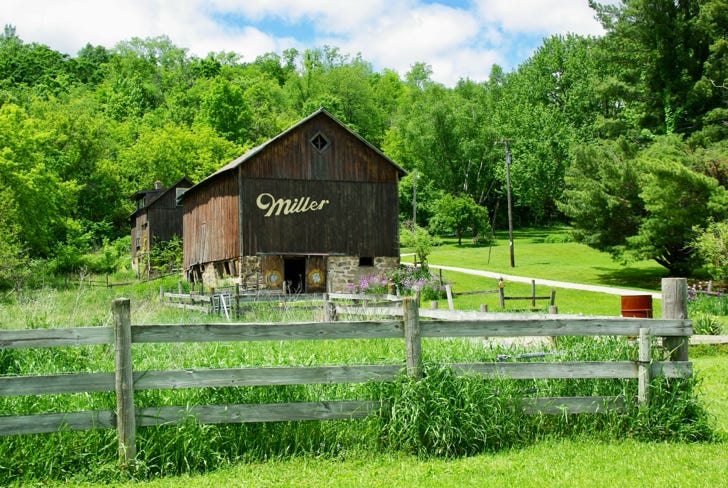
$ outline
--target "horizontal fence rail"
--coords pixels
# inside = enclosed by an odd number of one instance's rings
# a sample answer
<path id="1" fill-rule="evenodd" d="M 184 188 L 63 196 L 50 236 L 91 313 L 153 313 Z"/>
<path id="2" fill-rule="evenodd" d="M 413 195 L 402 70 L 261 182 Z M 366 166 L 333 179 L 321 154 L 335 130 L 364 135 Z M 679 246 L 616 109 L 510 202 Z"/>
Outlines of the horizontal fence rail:
<path id="1" fill-rule="evenodd" d="M 417 377 L 422 374 L 421 358 L 422 338 L 472 337 L 567 336 L 630 336 L 639 338 L 639 357 L 629 361 L 555 361 L 447 363 L 458 375 L 472 374 L 516 379 L 601 378 L 637 379 L 639 383 L 639 402 L 649 401 L 647 387 L 651 377 L 662 376 L 675 378 L 692 376 L 692 364 L 688 361 L 686 345 L 693 328 L 686 315 L 663 310 L 663 316 L 678 315 L 675 319 L 566 316 L 562 315 L 496 314 L 420 309 L 415 298 L 386 297 L 397 307 L 377 307 L 395 319 L 372 321 L 338 321 L 283 323 L 222 323 L 171 325 L 131 325 L 128 299 L 114 300 L 114 326 L 0 331 L 0 349 L 114 344 L 116 359 L 114 372 L 72 373 L 34 376 L 0 376 L 0 396 L 11 396 L 115 391 L 117 396 L 117 410 L 53 413 L 0 417 L 0 435 L 6 435 L 106 428 L 118 428 L 122 464 L 132 467 L 135 458 L 134 435 L 136 427 L 179 423 L 193 417 L 200 423 L 266 422 L 288 420 L 316 420 L 363 417 L 379 410 L 383 405 L 374 401 L 345 400 L 251 405 L 215 405 L 135 407 L 133 401 L 134 390 L 341 383 L 360 383 L 372 381 L 391 381 L 404 371 Z M 131 362 L 132 344 L 156 343 L 319 340 L 392 338 L 405 340 L 404 363 L 322 366 L 291 366 L 135 371 Z M 522 400 L 520 407 L 528 413 L 598 413 L 626 407 L 622 397 L 589 397 L 529 398 Z M 670 361 L 650 361 L 650 336 L 661 337 L 670 347 Z M 343 315 L 351 307 L 337 306 L 328 315 Z M 351 299 L 349 295 L 330 299 Z M 332 307 L 326 300 L 322 307 Z"/>

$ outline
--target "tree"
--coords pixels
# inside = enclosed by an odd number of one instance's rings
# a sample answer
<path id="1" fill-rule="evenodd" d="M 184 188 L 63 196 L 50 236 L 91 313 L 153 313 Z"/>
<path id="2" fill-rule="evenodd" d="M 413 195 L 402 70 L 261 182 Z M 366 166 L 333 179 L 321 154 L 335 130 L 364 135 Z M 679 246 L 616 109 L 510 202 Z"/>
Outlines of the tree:
<path id="1" fill-rule="evenodd" d="M 645 214 L 644 205 L 639 195 L 640 189 L 638 180 L 639 170 L 634 160 L 637 149 L 631 144 L 622 140 L 580 144 L 573 149 L 573 156 L 565 177 L 566 186 L 562 198 L 558 203 L 558 207 L 570 220 L 573 227 L 575 239 L 596 249 L 610 253 L 614 258 L 621 258 L 624 252 L 625 238 L 637 234 L 641 220 Z"/>
<path id="2" fill-rule="evenodd" d="M 242 87 L 233 83 L 222 77 L 218 77 L 212 81 L 208 91 L 202 98 L 199 112 L 196 120 L 209 126 L 226 139 L 242 146 L 249 142 L 249 133 L 248 129 L 252 122 L 252 116 L 251 109 L 245 97 Z"/>
<path id="3" fill-rule="evenodd" d="M 15 211 L 15 206 L 12 200 L 9 190 L 0 188 L 0 289 L 12 286 L 18 291 L 23 280 L 27 266 L 28 257 L 19 239 L 19 226 L 17 217 L 14 215 Z"/>
<path id="4" fill-rule="evenodd" d="M 728 59 L 725 55 L 726 26 L 728 22 L 728 7 L 725 0 L 625 0 L 618 6 L 600 4 L 591 0 L 589 4 L 595 9 L 607 32 L 603 39 L 601 57 L 615 69 L 611 87 L 622 96 L 622 107 L 616 115 L 621 118 L 634 118 L 638 129 L 644 129 L 654 134 L 691 134 L 702 129 L 706 123 L 705 116 L 727 99 L 709 80 L 718 81 L 715 76 L 726 73 Z"/>
<path id="5" fill-rule="evenodd" d="M 694 225 L 703 227 L 712 219 L 723 220 L 728 218 L 728 192 L 715 180 L 691 169 L 695 166 L 694 155 L 676 138 L 662 138 L 640 155 L 639 162 L 644 168 L 640 181 L 641 190 L 640 197 L 644 203 L 646 214 L 639 227 L 638 234 L 627 239 L 628 246 L 637 258 L 651 258 L 668 269 L 675 276 L 687 276 L 701 261 L 689 244 L 695 238 Z"/>
<path id="6" fill-rule="evenodd" d="M 454 232 L 458 239 L 458 245 L 462 245 L 462 237 L 466 230 L 471 230 L 473 239 L 476 240 L 479 234 L 485 233 L 489 229 L 488 221 L 487 210 L 475 202 L 473 198 L 468 195 L 463 194 L 455 196 L 448 194 L 443 194 L 436 204 L 436 213 L 430 221 L 430 229 L 434 232 L 439 233 Z"/>
<path id="7" fill-rule="evenodd" d="M 577 149 L 566 179 L 567 187 L 560 207 L 571 220 L 578 240 L 623 260 L 652 259 L 668 269 L 673 275 L 684 276 L 697 266 L 697 259 L 689 243 L 695 238 L 694 225 L 705 226 L 710 219 L 724 220 L 728 214 L 728 193 L 715 179 L 695 171 L 700 165 L 695 153 L 677 137 L 661 137 L 651 146 L 637 153 L 631 145 L 611 142 L 582 146 Z"/>
<path id="8" fill-rule="evenodd" d="M 31 117 L 21 108 L 13 104 L 0 105 L 0 188 L 6 189 L 11 206 L 9 211 L 18 226 L 18 238 L 22 246 L 32 257 L 47 257 L 54 243 L 65 238 L 65 233 L 70 221 L 71 213 L 76 207 L 77 184 L 73 181 L 62 181 L 44 162 L 44 151 L 48 143 L 48 133 L 40 129 L 37 120 Z"/>

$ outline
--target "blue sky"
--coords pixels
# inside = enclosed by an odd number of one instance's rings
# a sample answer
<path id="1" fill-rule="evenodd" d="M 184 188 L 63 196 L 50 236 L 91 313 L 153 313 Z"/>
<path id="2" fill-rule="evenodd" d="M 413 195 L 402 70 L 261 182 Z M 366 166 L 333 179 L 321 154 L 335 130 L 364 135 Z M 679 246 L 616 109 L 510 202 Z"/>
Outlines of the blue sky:
<path id="1" fill-rule="evenodd" d="M 360 54 L 378 70 L 393 69 L 403 76 L 415 62 L 425 62 L 433 67 L 433 80 L 452 86 L 460 77 L 485 81 L 494 63 L 509 71 L 528 58 L 547 36 L 572 32 L 585 35 L 599 35 L 603 32 L 585 0 L 210 0 L 3 0 L 0 4 L 0 23 L 14 25 L 19 36 L 26 42 L 38 42 L 74 56 L 86 43 L 112 48 L 120 41 L 166 35 L 177 45 L 198 56 L 223 51 L 239 53 L 244 61 L 251 61 L 261 54 L 293 48 L 300 50 L 328 45 L 338 47 L 343 54 Z"/>

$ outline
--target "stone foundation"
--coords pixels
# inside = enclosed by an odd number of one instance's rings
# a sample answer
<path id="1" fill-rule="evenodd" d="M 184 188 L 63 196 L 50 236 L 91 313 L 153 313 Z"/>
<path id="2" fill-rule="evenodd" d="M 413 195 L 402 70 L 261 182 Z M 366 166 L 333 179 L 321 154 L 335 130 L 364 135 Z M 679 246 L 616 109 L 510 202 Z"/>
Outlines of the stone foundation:
<path id="1" fill-rule="evenodd" d="M 373 266 L 359 266 L 359 256 L 330 256 L 327 261 L 327 288 L 329 292 L 338 293 L 348 293 L 353 291 L 358 287 L 360 278 L 368 276 L 381 274 L 399 266 L 399 257 L 376 257 L 373 261 Z"/>
<path id="2" fill-rule="evenodd" d="M 399 257 L 375 257 L 371 266 L 360 266 L 360 260 L 358 256 L 329 256 L 325 258 L 326 274 L 326 291 L 336 293 L 349 293 L 355 290 L 361 277 L 381 274 L 398 266 L 400 262 Z M 238 271 L 237 276 L 232 277 L 220 275 L 220 266 L 216 266 L 214 262 L 199 266 L 200 277 L 205 285 L 217 287 L 221 285 L 223 280 L 232 281 L 240 285 L 241 290 L 259 290 L 275 288 L 266 282 L 266 271 L 270 268 L 282 270 L 282 256 L 245 256 L 234 263 Z M 276 261 L 281 261 L 279 265 Z"/>

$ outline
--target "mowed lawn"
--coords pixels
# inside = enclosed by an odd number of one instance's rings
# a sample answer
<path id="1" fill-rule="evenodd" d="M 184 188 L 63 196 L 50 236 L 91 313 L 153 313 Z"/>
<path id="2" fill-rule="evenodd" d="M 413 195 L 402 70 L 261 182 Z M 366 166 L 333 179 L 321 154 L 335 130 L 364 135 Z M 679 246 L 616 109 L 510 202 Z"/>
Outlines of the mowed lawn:
<path id="1" fill-rule="evenodd" d="M 507 232 L 498 232 L 491 245 L 474 245 L 466 238 L 460 246 L 454 238 L 442 239 L 442 245 L 433 247 L 428 260 L 430 264 L 459 267 L 533 278 L 536 283 L 536 296 L 549 296 L 551 288 L 539 283 L 539 279 L 608 286 L 648 292 L 660 291 L 661 279 L 667 276 L 667 270 L 651 260 L 625 264 L 615 261 L 608 254 L 600 252 L 580 243 L 572 242 L 567 228 L 518 230 L 514 232 L 514 267 L 510 267 L 510 255 Z M 564 314 L 607 315 L 621 315 L 621 296 L 555 287 L 558 312 Z M 497 293 L 458 296 L 458 293 L 480 290 L 496 290 L 497 279 L 449 271 L 439 271 L 433 267 L 434 272 L 441 274 L 442 278 L 450 284 L 455 295 L 455 308 L 475 310 L 482 304 L 487 305 L 489 311 L 503 311 L 498 305 Z M 505 280 L 505 296 L 527 296 L 531 294 L 531 284 Z M 514 301 L 506 301 L 506 311 L 519 311 L 531 308 L 530 301 Z M 653 317 L 660 317 L 661 302 L 653 299 Z M 412 262 L 413 258 L 405 248 L 402 262 Z M 548 309 L 548 301 L 538 300 L 536 306 L 544 310 Z M 448 305 L 444 300 L 440 300 L 439 307 Z"/>
<path id="2" fill-rule="evenodd" d="M 597 251 L 583 244 L 571 242 L 568 228 L 550 228 L 548 229 L 527 229 L 514 231 L 514 267 L 510 267 L 510 256 L 507 232 L 499 232 L 491 245 L 473 246 L 467 239 L 463 239 L 463 244 L 458 247 L 456 239 L 448 238 L 443 240 L 443 245 L 433 247 L 428 261 L 433 264 L 464 267 L 507 274 L 552 280 L 659 291 L 661 278 L 667 275 L 667 270 L 653 261 L 642 261 L 626 264 L 614 261 L 608 254 Z"/>

